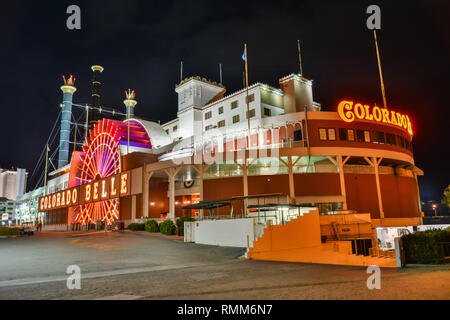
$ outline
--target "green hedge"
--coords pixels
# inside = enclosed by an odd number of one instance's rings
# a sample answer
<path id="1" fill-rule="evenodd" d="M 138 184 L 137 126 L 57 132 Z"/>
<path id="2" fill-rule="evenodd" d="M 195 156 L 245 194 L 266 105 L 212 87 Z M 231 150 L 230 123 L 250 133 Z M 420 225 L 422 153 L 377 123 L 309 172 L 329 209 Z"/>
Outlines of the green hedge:
<path id="1" fill-rule="evenodd" d="M 0 236 L 6 236 L 15 235 L 19 235 L 19 228 L 1 227 L 0 228 Z"/>
<path id="2" fill-rule="evenodd" d="M 132 231 L 145 231 L 145 224 L 143 223 L 132 223 L 128 225 L 128 229 Z"/>
<path id="3" fill-rule="evenodd" d="M 426 230 L 428 231 L 416 232 L 402 236 L 403 246 L 405 254 L 405 263 L 410 264 L 438 264 L 446 262 L 445 261 L 444 247 L 438 243 L 445 242 L 450 242 L 450 230 Z"/>
<path id="4" fill-rule="evenodd" d="M 179 231 L 179 233 L 177 233 L 181 236 L 184 236 L 184 222 L 195 221 L 195 219 L 189 216 L 183 216 L 185 217 L 178 218 L 176 221 L 176 225 Z"/>
<path id="5" fill-rule="evenodd" d="M 159 232 L 159 225 L 157 221 L 152 219 L 145 222 L 145 231 L 150 232 Z"/>
<path id="6" fill-rule="evenodd" d="M 168 219 L 166 219 L 159 225 L 160 231 L 163 234 L 167 235 L 171 235 L 175 234 L 176 228 L 176 227 L 172 220 Z"/>

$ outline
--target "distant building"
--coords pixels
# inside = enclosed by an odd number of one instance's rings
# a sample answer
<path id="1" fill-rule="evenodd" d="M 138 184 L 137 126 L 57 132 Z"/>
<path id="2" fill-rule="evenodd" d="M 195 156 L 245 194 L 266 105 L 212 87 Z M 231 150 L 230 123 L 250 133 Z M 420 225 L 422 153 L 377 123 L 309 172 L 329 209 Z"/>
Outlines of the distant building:
<path id="1" fill-rule="evenodd" d="M 0 218 L 1 222 L 0 223 L 2 226 L 9 225 L 14 225 L 15 223 L 14 219 L 15 215 L 15 201 L 11 200 L 8 199 L 4 197 L 0 197 Z"/>
<path id="2" fill-rule="evenodd" d="M 25 169 L 18 168 L 15 170 L 11 169 L 11 170 L 0 169 L 0 197 L 6 198 L 10 200 L 16 200 L 18 196 L 20 196 L 24 194 L 26 190 L 26 186 L 27 178 L 28 174 Z"/>

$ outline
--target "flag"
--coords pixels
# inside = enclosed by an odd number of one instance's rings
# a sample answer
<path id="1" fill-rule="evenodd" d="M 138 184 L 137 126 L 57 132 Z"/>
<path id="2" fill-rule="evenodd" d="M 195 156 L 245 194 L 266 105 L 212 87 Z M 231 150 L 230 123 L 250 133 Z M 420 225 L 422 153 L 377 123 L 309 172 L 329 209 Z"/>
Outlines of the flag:
<path id="1" fill-rule="evenodd" d="M 246 61 L 245 48 L 244 51 L 242 55 L 242 60 Z"/>

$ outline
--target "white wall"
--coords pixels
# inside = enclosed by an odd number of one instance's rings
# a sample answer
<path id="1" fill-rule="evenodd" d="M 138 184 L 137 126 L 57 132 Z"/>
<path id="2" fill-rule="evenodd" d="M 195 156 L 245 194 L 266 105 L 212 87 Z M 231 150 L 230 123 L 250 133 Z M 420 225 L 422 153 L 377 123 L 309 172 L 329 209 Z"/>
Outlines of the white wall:
<path id="1" fill-rule="evenodd" d="M 207 220 L 199 221 L 195 221 L 195 243 L 221 246 L 242 247 L 247 247 L 247 234 L 249 237 L 249 243 L 251 248 L 254 240 L 254 225 L 253 218 L 246 218 L 244 219 Z"/>

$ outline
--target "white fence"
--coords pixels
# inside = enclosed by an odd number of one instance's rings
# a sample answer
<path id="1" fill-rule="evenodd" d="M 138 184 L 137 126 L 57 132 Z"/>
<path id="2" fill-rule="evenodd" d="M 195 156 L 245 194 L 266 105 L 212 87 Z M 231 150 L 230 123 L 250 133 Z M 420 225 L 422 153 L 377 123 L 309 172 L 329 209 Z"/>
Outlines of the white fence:
<path id="1" fill-rule="evenodd" d="M 254 218 L 244 218 L 238 219 L 205 220 L 185 223 L 185 242 L 194 242 L 200 244 L 237 247 L 252 247 L 255 238 L 254 225 Z"/>

